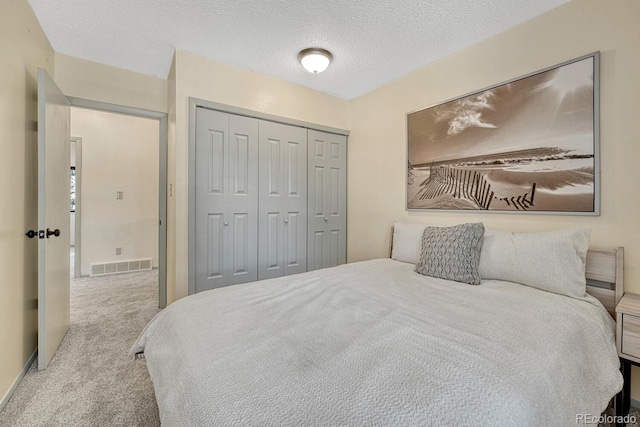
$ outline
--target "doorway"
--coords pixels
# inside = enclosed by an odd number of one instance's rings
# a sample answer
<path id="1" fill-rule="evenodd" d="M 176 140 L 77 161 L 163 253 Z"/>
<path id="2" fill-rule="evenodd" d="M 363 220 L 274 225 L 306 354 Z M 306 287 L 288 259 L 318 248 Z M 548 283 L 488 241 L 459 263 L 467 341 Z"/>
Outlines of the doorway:
<path id="1" fill-rule="evenodd" d="M 89 117 L 95 116 L 98 122 L 101 115 L 131 121 L 141 118 L 140 122 L 146 122 L 146 130 L 150 122 L 155 130 L 155 140 L 145 153 L 140 153 L 139 147 L 128 145 L 131 152 L 138 150 L 138 164 L 122 164 L 124 174 L 129 178 L 117 184 L 106 178 L 97 188 L 109 187 L 97 202 L 110 201 L 111 216 L 122 214 L 127 203 L 146 206 L 146 219 L 132 220 L 125 225 L 125 230 L 119 229 L 120 240 L 104 230 L 97 230 L 101 225 L 86 223 L 90 219 L 91 211 L 96 209 L 95 191 L 92 192 L 94 200 L 87 199 L 81 195 L 86 185 L 96 187 L 96 166 L 101 167 L 94 157 L 106 154 L 89 153 L 87 149 L 89 141 L 84 134 L 73 133 L 76 153 L 75 164 L 76 195 L 75 210 L 75 243 L 73 272 L 75 277 L 92 273 L 92 265 L 98 264 L 98 274 L 101 263 L 105 266 L 104 270 L 126 268 L 141 269 L 150 264 L 158 267 L 158 307 L 162 308 L 166 306 L 166 246 L 167 134 L 167 115 L 163 113 L 89 100 L 69 97 L 72 109 Z M 88 243 L 84 248 L 82 242 L 89 243 L 83 236 L 83 227 L 86 235 L 89 225 L 92 234 L 103 232 L 105 242 L 102 248 L 92 248 Z M 141 167 L 140 157 L 148 156 L 144 163 L 153 164 L 155 169 Z M 92 166 L 82 160 L 89 154 L 94 156 Z M 155 254 L 150 254 L 149 243 L 155 238 Z M 150 202 L 157 207 L 152 220 L 149 209 Z M 146 182 L 146 186 L 136 185 L 138 180 Z M 131 135 L 130 144 L 135 144 L 135 135 Z M 117 138 L 124 139 L 130 137 L 125 134 Z M 150 173 L 154 176 L 153 181 L 149 184 Z M 103 212 L 106 219 L 110 216 L 108 212 Z M 142 210 L 139 206 L 133 210 Z M 116 174 L 115 181 L 120 177 Z"/>

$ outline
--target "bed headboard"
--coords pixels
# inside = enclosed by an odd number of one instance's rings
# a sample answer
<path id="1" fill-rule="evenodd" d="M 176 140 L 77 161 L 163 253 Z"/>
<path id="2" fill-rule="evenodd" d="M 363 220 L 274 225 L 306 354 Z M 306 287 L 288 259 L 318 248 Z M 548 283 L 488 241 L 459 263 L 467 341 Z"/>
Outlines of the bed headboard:
<path id="1" fill-rule="evenodd" d="M 615 319 L 615 309 L 624 292 L 623 281 L 624 272 L 623 267 L 624 247 L 618 247 L 612 250 L 605 250 L 593 249 L 588 251 L 586 265 L 587 293 L 597 298 Z"/>

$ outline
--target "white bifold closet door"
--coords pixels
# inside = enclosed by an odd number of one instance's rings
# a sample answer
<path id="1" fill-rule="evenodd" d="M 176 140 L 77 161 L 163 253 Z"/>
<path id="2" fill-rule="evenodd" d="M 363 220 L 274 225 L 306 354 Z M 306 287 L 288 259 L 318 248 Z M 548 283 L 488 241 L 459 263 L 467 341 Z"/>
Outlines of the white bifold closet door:
<path id="1" fill-rule="evenodd" d="M 303 272 L 307 270 L 306 254 L 307 250 L 307 129 L 298 127 L 260 120 L 259 129 L 259 193 L 258 208 L 259 212 L 258 261 L 258 280 Z"/>
<path id="2" fill-rule="evenodd" d="M 340 135 L 197 107 L 195 123 L 195 167 L 193 193 L 195 200 L 195 264 L 195 292 L 235 284 L 283 276 L 346 263 L 346 136 Z"/>
<path id="3" fill-rule="evenodd" d="M 308 254 L 307 265 L 308 271 L 335 266 L 346 263 L 346 136 L 317 131 L 308 130 L 308 218 Z"/>
<path id="4" fill-rule="evenodd" d="M 258 120 L 197 107 L 196 116 L 195 224 L 196 236 L 195 288 L 196 292 L 233 284 L 255 281 L 258 277 L 257 271 L 258 199 Z"/>

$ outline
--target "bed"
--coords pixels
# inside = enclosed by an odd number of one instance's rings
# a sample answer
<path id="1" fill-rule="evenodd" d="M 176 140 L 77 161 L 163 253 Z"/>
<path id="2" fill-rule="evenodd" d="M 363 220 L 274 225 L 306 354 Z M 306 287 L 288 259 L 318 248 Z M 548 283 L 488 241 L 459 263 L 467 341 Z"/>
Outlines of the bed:
<path id="1" fill-rule="evenodd" d="M 396 257 L 371 260 L 286 277 L 216 289 L 183 298 L 162 311 L 145 327 L 130 353 L 144 356 L 154 387 L 163 426 L 260 425 L 369 425 L 392 426 L 408 425 L 505 426 L 574 425 L 580 414 L 600 415 L 623 386 L 615 344 L 614 321 L 606 309 L 613 310 L 621 292 L 622 249 L 586 252 L 582 272 L 591 284 L 586 295 L 571 297 L 504 280 L 482 280 L 478 286 L 415 273 L 415 264 L 401 260 Z"/>

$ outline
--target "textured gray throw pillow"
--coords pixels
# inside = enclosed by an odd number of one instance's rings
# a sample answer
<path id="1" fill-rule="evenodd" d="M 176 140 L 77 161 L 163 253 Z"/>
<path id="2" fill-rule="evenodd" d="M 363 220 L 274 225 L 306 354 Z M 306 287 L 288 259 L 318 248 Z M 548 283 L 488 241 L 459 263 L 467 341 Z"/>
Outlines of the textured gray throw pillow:
<path id="1" fill-rule="evenodd" d="M 480 284 L 480 276 L 478 272 L 478 268 L 483 241 L 484 227 L 483 223 L 469 223 L 448 227 L 426 227 L 423 233 L 420 256 L 415 271 L 423 275 L 476 285 Z"/>

